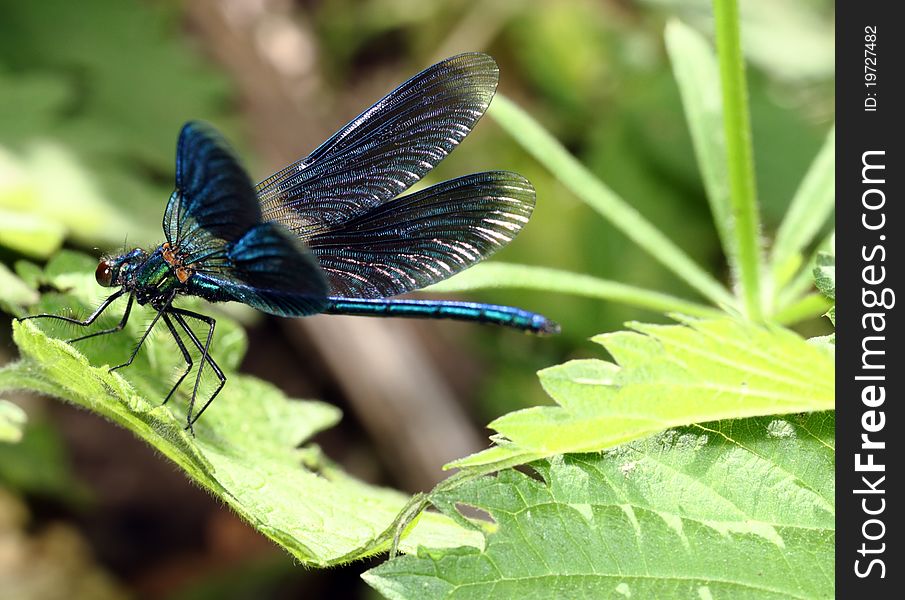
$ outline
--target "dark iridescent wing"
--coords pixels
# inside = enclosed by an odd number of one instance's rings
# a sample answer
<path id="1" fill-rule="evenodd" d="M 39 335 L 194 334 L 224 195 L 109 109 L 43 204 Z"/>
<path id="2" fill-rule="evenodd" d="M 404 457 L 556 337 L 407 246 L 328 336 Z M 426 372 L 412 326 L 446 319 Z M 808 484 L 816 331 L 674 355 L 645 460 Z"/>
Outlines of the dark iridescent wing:
<path id="1" fill-rule="evenodd" d="M 278 315 L 297 316 L 319 313 L 327 304 L 328 283 L 316 260 L 296 236 L 276 223 L 262 223 L 259 203 L 250 180 L 226 143 L 213 128 L 202 123 L 188 122 L 181 130 L 177 146 L 176 186 L 165 211 L 163 226 L 167 240 L 193 273 L 187 282 L 188 291 L 207 298 L 242 302 L 263 311 Z"/>
<path id="2" fill-rule="evenodd" d="M 186 262 L 190 264 L 211 254 L 221 251 L 227 242 L 237 240 L 251 227 L 261 222 L 260 206 L 250 180 L 227 144 L 212 127 L 197 121 L 184 124 L 178 139 L 176 165 L 176 186 L 166 208 L 163 221 L 163 228 L 168 242 L 188 255 Z"/>
<path id="3" fill-rule="evenodd" d="M 438 282 L 478 262 L 509 242 L 528 221 L 534 207 L 535 193 L 530 183 L 518 174 L 505 172 L 488 172 L 461 177 L 385 203 L 330 230 L 317 233 L 308 239 L 308 244 L 329 279 L 332 296 L 352 298 L 386 298 Z"/>
<path id="4" fill-rule="evenodd" d="M 241 302 L 268 313 L 283 316 L 302 316 L 320 313 L 327 305 L 328 283 L 316 260 L 295 235 L 277 223 L 262 223 L 249 230 L 237 241 L 227 245 L 224 254 L 197 264 L 197 269 L 187 283 L 189 292 L 203 297 Z"/>
<path id="5" fill-rule="evenodd" d="M 495 92 L 498 79 L 498 67 L 491 57 L 478 53 L 468 53 L 449 58 L 426 69 L 403 84 L 340 130 L 308 156 L 259 183 L 257 187 L 264 218 L 282 223 L 306 241 L 311 236 L 334 227 L 396 197 L 420 179 L 449 153 L 470 131 L 486 110 Z"/>

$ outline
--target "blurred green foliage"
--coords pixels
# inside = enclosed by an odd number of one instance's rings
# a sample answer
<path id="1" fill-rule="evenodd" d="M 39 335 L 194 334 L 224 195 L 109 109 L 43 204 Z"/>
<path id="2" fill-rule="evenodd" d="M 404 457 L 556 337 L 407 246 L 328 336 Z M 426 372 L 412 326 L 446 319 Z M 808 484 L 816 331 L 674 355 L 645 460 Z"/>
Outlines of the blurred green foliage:
<path id="1" fill-rule="evenodd" d="M 57 431 L 46 421 L 38 420 L 29 424 L 24 430 L 24 435 L 15 445 L 0 443 L 0 486 L 22 493 L 71 505 L 84 505 L 92 500 L 90 492 L 84 484 L 76 479 L 71 471 L 64 444 Z"/>
<path id="2" fill-rule="evenodd" d="M 16 404 L 4 399 L 0 399 L 0 451 L 1 453 L 5 443 L 15 443 L 20 441 L 22 437 L 22 431 L 27 420 L 27 416 L 24 410 Z"/>
<path id="3" fill-rule="evenodd" d="M 205 118 L 223 125 L 227 115 L 228 83 L 202 61 L 179 34 L 180 13 L 149 4 L 103 0 L 80 3 L 51 0 L 44 2 L 5 2 L 0 29 L 0 144 L 19 153 L 34 167 L 48 167 L 27 180 L 45 185 L 63 179 L 77 169 L 82 182 L 73 190 L 69 186 L 45 191 L 28 204 L 39 207 L 46 203 L 52 212 L 68 205 L 85 223 L 61 223 L 84 244 L 122 242 L 126 235 L 137 243 L 156 239 L 162 206 L 171 189 L 175 133 L 187 118 Z M 128 215 L 128 221 L 110 219 L 113 211 Z M 52 151 L 36 143 L 52 143 Z M 45 164 L 56 159 L 56 166 Z"/>

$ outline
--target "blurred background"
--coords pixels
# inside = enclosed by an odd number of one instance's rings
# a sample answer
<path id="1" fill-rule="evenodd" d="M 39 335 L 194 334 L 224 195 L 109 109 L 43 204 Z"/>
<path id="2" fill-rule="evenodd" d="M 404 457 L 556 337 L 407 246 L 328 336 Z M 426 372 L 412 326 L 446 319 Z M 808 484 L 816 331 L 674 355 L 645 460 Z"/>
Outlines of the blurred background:
<path id="1" fill-rule="evenodd" d="M 159 244 L 163 209 L 172 187 L 175 138 L 184 120 L 203 119 L 215 124 L 233 142 L 255 181 L 306 154 L 338 128 L 414 73 L 447 56 L 474 49 L 491 53 L 501 66 L 500 90 L 529 111 L 584 163 L 697 260 L 725 280 L 725 263 L 710 217 L 661 34 L 667 20 L 676 17 L 710 34 L 710 3 L 696 0 L 441 0 L 199 0 L 194 2 L 117 0 L 0 2 L 0 269 L 24 258 L 40 264 L 63 247 L 98 255 L 124 246 Z M 367 564 L 320 572 L 303 569 L 129 434 L 57 401 L 16 395 L 30 416 L 24 440 L 15 446 L 0 444 L 0 598 L 188 598 L 372 597 L 358 576 Z M 487 447 L 485 424 L 501 413 L 548 402 L 533 373 L 542 367 L 603 352 L 588 337 L 620 328 L 625 320 L 664 321 L 664 316 L 577 297 L 514 291 L 470 293 L 468 299 L 514 305 L 544 313 L 563 325 L 562 336 L 543 339 L 472 324 L 406 322 L 336 317 L 282 320 L 239 310 L 232 313 L 246 324 L 251 346 L 241 369 L 276 384 L 293 397 L 324 399 L 344 410 L 343 423 L 315 439 L 331 458 L 362 479 L 412 492 L 426 490 L 444 476 L 441 464 Z M 830 0 L 742 1 L 760 200 L 769 237 L 834 118 L 834 14 Z M 691 291 L 580 202 L 486 117 L 455 152 L 430 174 L 428 184 L 475 171 L 506 168 L 526 175 L 537 188 L 537 210 L 521 235 L 495 259 L 571 270 L 697 299 Z M 16 359 L 7 314 L 0 314 L 0 364 Z"/>

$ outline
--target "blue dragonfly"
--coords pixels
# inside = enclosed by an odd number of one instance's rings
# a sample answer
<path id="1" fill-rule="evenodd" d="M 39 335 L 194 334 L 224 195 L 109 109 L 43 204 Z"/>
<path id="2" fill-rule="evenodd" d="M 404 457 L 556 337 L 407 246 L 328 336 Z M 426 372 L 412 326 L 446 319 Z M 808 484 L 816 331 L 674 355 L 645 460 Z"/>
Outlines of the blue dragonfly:
<path id="1" fill-rule="evenodd" d="M 220 135 L 208 125 L 192 121 L 183 126 L 177 142 L 175 188 L 164 211 L 163 226 L 166 241 L 151 251 L 140 248 L 100 260 L 95 277 L 100 286 L 118 288 L 84 320 L 46 313 L 24 318 L 52 318 L 88 327 L 118 298 L 128 297 L 118 325 L 74 338 L 73 342 L 123 330 L 134 302 L 152 307 L 156 313 L 128 360 L 110 370 L 129 366 L 154 327 L 162 320 L 181 352 L 187 366 L 164 400 L 168 401 L 194 367 L 183 334 L 201 355 L 188 407 L 186 428 L 189 432 L 226 383 L 227 378 L 209 352 L 215 328 L 214 318 L 173 305 L 180 296 L 196 296 L 212 302 L 237 301 L 273 315 L 288 317 L 329 314 L 462 320 L 501 325 L 538 334 L 558 333 L 559 326 L 544 316 L 513 307 L 458 301 L 391 298 L 445 279 L 482 260 L 512 240 L 532 214 L 536 192 L 525 178 L 512 172 L 494 171 L 468 175 L 401 196 L 456 147 L 484 114 L 496 90 L 499 69 L 492 58 L 482 53 L 466 53 L 444 60 L 415 75 L 333 135 L 310 154 L 255 185 Z M 208 364 L 220 382 L 198 412 L 194 412 L 203 365 Z M 207 325 L 206 339 L 201 339 L 189 325 L 188 318 Z"/>

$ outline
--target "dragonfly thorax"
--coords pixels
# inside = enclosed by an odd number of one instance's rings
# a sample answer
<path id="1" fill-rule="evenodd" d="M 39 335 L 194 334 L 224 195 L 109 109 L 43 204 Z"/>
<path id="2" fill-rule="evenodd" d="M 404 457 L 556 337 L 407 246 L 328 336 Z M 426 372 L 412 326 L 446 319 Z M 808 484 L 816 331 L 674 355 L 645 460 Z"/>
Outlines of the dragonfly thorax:
<path id="1" fill-rule="evenodd" d="M 171 261 L 172 257 L 167 252 L 167 243 L 150 253 L 138 248 L 119 256 L 106 258 L 99 263 L 95 275 L 99 284 L 106 287 L 118 286 L 131 293 L 140 305 L 149 304 L 156 307 L 165 305 L 172 296 L 180 291 L 185 277 Z"/>

